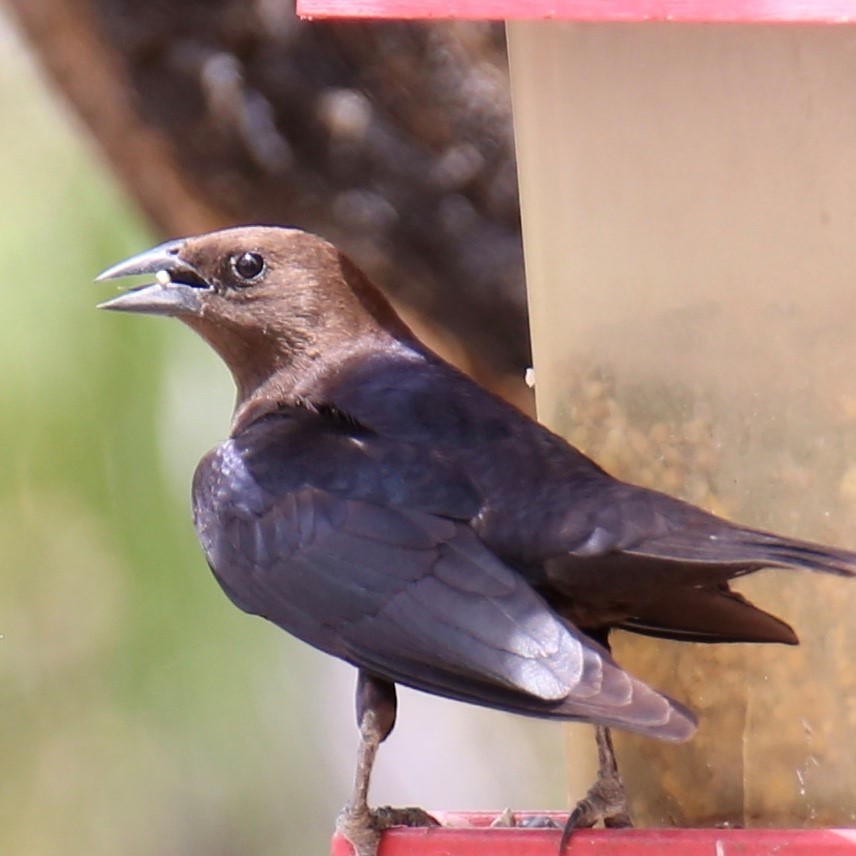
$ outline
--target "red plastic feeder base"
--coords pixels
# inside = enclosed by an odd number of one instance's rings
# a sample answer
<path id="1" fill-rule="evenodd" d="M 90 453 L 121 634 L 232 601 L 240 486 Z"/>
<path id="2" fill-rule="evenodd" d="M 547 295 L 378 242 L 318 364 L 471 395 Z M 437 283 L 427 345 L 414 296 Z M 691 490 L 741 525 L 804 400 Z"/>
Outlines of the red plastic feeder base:
<path id="1" fill-rule="evenodd" d="M 644 829 L 610 830 L 576 830 L 565 856 L 821 856 L 856 856 L 856 829 Z M 438 828 L 393 828 L 383 834 L 378 856 L 556 856 L 561 833 L 559 829 L 489 828 L 496 814 L 462 814 L 437 812 L 433 814 L 445 825 Z M 344 838 L 333 836 L 331 856 L 353 856 L 353 848 Z M 531 816 L 535 812 L 525 812 L 522 816 Z"/>

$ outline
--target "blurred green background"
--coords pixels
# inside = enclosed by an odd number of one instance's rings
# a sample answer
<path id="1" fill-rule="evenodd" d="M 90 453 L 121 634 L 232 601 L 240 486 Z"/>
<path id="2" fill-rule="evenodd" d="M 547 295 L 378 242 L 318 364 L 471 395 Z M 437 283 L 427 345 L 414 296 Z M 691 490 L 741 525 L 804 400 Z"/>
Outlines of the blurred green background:
<path id="1" fill-rule="evenodd" d="M 0 854 L 324 854 L 333 822 L 350 789 L 355 745 L 350 668 L 305 648 L 275 628 L 237 612 L 214 583 L 197 546 L 190 519 L 189 484 L 195 461 L 227 431 L 233 392 L 227 373 L 205 346 L 176 322 L 102 314 L 93 308 L 114 290 L 91 285 L 99 270 L 158 241 L 122 196 L 82 129 L 47 87 L 8 23 L 0 17 L 0 241 L 2 248 L 0 366 L 0 503 Z M 565 803 L 561 729 L 403 692 L 397 731 L 382 752 L 372 796 L 376 802 L 418 803 L 437 808 L 559 808 Z"/>

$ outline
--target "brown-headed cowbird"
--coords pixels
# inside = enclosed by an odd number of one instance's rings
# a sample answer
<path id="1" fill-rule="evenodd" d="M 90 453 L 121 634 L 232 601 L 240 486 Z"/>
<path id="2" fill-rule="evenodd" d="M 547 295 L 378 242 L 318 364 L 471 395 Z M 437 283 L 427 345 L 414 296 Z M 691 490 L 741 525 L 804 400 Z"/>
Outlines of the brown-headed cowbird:
<path id="1" fill-rule="evenodd" d="M 729 580 L 766 567 L 792 567 L 852 576 L 856 554 L 738 526 L 660 493 L 618 481 L 566 442 L 472 381 L 421 344 L 366 277 L 328 242 L 299 230 L 248 226 L 167 243 L 112 267 L 100 279 L 155 273 L 157 281 L 103 303 L 106 309 L 175 316 L 199 333 L 226 361 L 238 389 L 231 437 L 201 460 L 193 482 L 194 523 L 205 554 L 219 584 L 239 608 L 266 618 L 303 640 L 358 667 L 357 713 L 361 736 L 357 781 L 339 825 L 363 853 L 372 853 L 382 825 L 428 820 L 417 812 L 370 813 L 365 800 L 374 753 L 394 726 L 396 682 L 445 697 L 527 715 L 595 723 L 601 764 L 599 780 L 573 812 L 566 830 L 601 819 L 613 826 L 630 823 L 607 729 L 613 726 L 667 740 L 685 740 L 696 729 L 692 713 L 622 670 L 607 651 L 611 627 L 673 639 L 712 642 L 798 642 L 791 627 L 730 590 Z"/>

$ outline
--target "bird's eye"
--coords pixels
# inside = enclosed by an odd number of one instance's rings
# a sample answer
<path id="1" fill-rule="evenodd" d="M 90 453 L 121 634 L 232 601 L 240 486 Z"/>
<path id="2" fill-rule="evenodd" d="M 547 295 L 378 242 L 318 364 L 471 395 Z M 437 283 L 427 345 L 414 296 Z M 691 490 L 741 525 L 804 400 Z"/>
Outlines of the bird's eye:
<path id="1" fill-rule="evenodd" d="M 233 255 L 230 259 L 230 264 L 233 271 L 240 279 L 247 281 L 253 280 L 259 277 L 265 268 L 265 262 L 263 257 L 259 253 L 251 252 L 244 252 Z"/>

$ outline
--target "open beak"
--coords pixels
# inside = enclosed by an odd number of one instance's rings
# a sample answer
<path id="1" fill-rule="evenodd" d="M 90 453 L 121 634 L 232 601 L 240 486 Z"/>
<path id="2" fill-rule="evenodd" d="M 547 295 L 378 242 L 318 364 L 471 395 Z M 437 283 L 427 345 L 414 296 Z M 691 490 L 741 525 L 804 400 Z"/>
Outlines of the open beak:
<path id="1" fill-rule="evenodd" d="M 165 243 L 118 263 L 99 274 L 95 282 L 111 280 L 134 275 L 153 274 L 157 282 L 129 290 L 99 305 L 102 309 L 158 315 L 195 315 L 201 312 L 200 294 L 213 290 L 211 286 L 179 253 L 186 243 L 183 239 Z"/>

